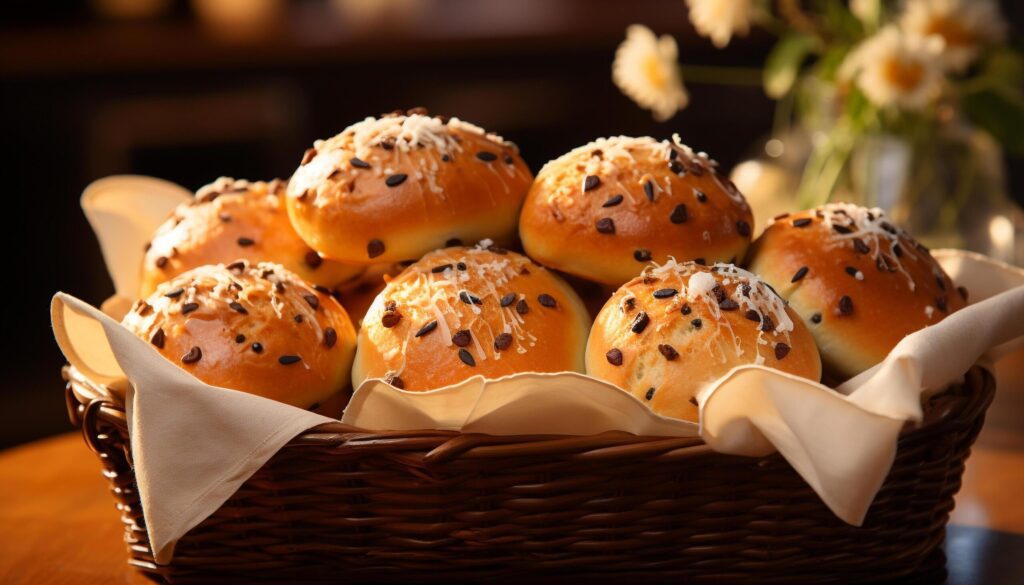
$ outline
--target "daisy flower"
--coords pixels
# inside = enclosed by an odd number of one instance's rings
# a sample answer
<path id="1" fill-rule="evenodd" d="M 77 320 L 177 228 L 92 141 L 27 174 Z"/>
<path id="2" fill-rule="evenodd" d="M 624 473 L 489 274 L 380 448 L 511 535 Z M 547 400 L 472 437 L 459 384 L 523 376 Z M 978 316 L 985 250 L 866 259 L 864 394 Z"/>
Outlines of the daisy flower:
<path id="1" fill-rule="evenodd" d="M 677 44 L 671 36 L 664 35 L 659 38 L 647 27 L 640 25 L 631 25 L 627 30 L 626 39 L 617 49 L 612 68 L 612 79 L 621 91 L 642 107 L 651 111 L 656 120 L 664 121 L 672 117 L 681 109 L 685 108 L 689 100 L 677 63 Z"/>
<path id="2" fill-rule="evenodd" d="M 690 21 L 700 35 L 710 38 L 715 47 L 722 48 L 727 46 L 733 35 L 744 36 L 749 32 L 753 11 L 752 0 L 687 0 Z"/>
<path id="3" fill-rule="evenodd" d="M 983 45 L 1005 41 L 1007 26 L 1000 13 L 996 0 L 908 0 L 899 24 L 906 34 L 920 37 L 937 36 L 943 39 L 945 46 L 942 56 L 943 62 L 949 70 L 962 71 L 975 59 Z"/>
<path id="4" fill-rule="evenodd" d="M 895 106 L 908 110 L 919 110 L 931 103 L 941 91 L 944 79 L 944 73 L 942 59 L 943 41 L 937 36 L 922 37 L 905 35 L 897 26 L 889 25 L 857 46 L 845 59 L 838 72 L 839 79 L 855 84 L 873 104 L 879 107 Z"/>

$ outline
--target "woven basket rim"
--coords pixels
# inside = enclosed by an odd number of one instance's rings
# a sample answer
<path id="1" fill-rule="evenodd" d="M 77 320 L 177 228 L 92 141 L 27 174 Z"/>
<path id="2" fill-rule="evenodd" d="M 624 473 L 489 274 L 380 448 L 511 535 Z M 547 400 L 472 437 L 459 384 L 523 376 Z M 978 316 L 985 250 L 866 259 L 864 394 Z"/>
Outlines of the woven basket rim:
<path id="1" fill-rule="evenodd" d="M 409 450 L 444 445 L 443 452 L 431 453 L 426 460 L 437 463 L 458 456 L 489 457 L 534 455 L 540 452 L 574 451 L 601 449 L 602 455 L 614 457 L 617 447 L 623 451 L 622 456 L 635 455 L 641 445 L 648 448 L 643 451 L 664 452 L 668 449 L 698 450 L 687 455 L 713 452 L 701 437 L 640 436 L 624 431 L 608 431 L 594 435 L 531 434 L 515 435 L 494 435 L 438 429 L 398 430 L 369 430 L 345 424 L 338 421 L 321 424 L 301 432 L 282 448 L 286 449 L 310 445 L 358 445 L 367 448 L 394 448 L 396 443 Z M 95 408 L 108 418 L 126 426 L 125 405 L 121 394 L 91 380 L 71 365 L 67 363 L 62 369 L 62 375 L 68 383 L 66 392 L 74 394 L 74 399 L 88 408 Z M 912 433 L 930 434 L 954 417 L 964 421 L 971 420 L 991 402 L 991 395 L 980 400 L 967 400 L 939 391 L 930 398 L 939 403 L 925 412 L 925 419 L 918 425 L 907 422 L 900 437 Z M 965 374 L 964 383 L 976 389 L 994 385 L 994 375 L 981 364 L 976 364 Z M 69 406 L 69 415 L 76 426 L 81 421 Z M 962 412 L 965 407 L 972 412 Z"/>

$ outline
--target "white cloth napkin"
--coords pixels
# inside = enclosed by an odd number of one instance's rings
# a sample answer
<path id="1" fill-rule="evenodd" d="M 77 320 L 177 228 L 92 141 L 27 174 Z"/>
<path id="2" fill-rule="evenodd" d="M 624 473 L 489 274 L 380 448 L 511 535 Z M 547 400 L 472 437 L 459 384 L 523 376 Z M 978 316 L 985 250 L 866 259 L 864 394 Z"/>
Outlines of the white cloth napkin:
<path id="1" fill-rule="evenodd" d="M 656 415 L 635 397 L 599 380 L 576 374 L 520 374 L 492 381 L 477 377 L 447 388 L 425 393 L 404 392 L 378 380 L 367 380 L 356 392 L 341 421 L 361 428 L 379 430 L 438 428 L 493 434 L 552 434 L 587 435 L 613 429 L 654 436 L 701 436 L 716 452 L 760 456 L 778 450 L 839 518 L 858 526 L 892 465 L 899 433 L 905 421 L 921 421 L 920 393 L 938 390 L 955 381 L 988 350 L 1024 335 L 1024 270 L 960 251 L 936 251 L 936 256 L 955 280 L 971 289 L 973 304 L 938 323 L 905 338 L 882 364 L 844 384 L 838 391 L 761 366 L 738 367 L 700 393 L 701 426 Z M 97 383 L 130 384 L 126 399 L 132 452 L 149 536 L 158 563 L 171 560 L 175 542 L 225 502 L 238 487 L 294 436 L 329 419 L 291 406 L 239 392 L 205 385 L 171 363 L 104 313 L 69 295 L 57 293 L 51 308 L 55 336 L 68 361 Z M 134 291 L 130 277 L 117 267 L 129 266 L 107 242 L 122 241 L 102 234 L 129 220 L 110 223 L 93 220 L 115 281 Z M 130 199 L 118 212 L 133 215 Z"/>

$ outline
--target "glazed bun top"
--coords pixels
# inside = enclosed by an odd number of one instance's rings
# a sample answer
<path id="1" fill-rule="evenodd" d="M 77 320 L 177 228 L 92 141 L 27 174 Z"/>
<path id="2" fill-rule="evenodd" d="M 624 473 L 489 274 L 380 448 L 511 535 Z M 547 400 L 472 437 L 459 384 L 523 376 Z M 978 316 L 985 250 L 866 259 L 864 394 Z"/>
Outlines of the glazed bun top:
<path id="1" fill-rule="evenodd" d="M 776 288 L 808 325 L 818 343 L 828 371 L 838 377 L 850 377 L 881 361 L 904 336 L 940 320 L 966 304 L 966 290 L 957 289 L 926 248 L 889 220 L 882 211 L 844 203 L 831 203 L 817 209 L 776 217 L 751 249 L 750 267 Z"/>
<path id="2" fill-rule="evenodd" d="M 520 218 L 520 235 L 526 252 L 538 262 L 579 277 L 617 286 L 638 275 L 648 261 L 664 262 L 670 257 L 707 263 L 734 261 L 744 255 L 751 238 L 753 215 L 744 198 L 729 179 L 718 171 L 716 162 L 684 145 L 676 134 L 671 141 L 625 137 L 603 138 L 578 148 L 548 163 L 539 173 L 529 193 Z"/>
<path id="3" fill-rule="evenodd" d="M 325 256 L 349 263 L 384 263 L 415 259 L 436 248 L 489 238 L 500 244 L 509 244 L 515 235 L 517 215 L 533 177 L 513 144 L 457 118 L 429 117 L 419 110 L 366 119 L 349 127 L 331 139 L 318 141 L 305 154 L 288 187 L 288 207 L 294 226 L 302 238 Z"/>
<path id="4" fill-rule="evenodd" d="M 292 228 L 283 201 L 284 183 L 279 180 L 268 182 L 252 182 L 222 177 L 216 181 L 199 189 L 193 200 L 178 207 L 170 218 L 158 228 L 146 251 L 142 268 L 141 296 L 147 296 L 155 290 L 158 284 L 193 268 L 207 264 L 228 263 L 241 259 L 279 263 L 309 282 L 331 287 L 357 276 L 362 267 L 325 260 L 301 240 Z"/>
<path id="5" fill-rule="evenodd" d="M 229 265 L 201 266 L 162 283 L 148 299 L 138 301 L 122 323 L 139 337 L 150 342 L 162 356 L 208 384 L 248 392 L 307 409 L 326 400 L 347 387 L 355 345 L 355 331 L 344 309 L 323 288 L 310 286 L 280 265 L 267 263 L 251 265 L 243 260 Z"/>
<path id="6" fill-rule="evenodd" d="M 589 338 L 586 356 L 587 373 L 623 388 L 647 403 L 658 414 L 697 422 L 698 410 L 696 396 L 699 391 L 737 366 L 752 364 L 763 365 L 817 381 L 821 374 L 821 362 L 811 334 L 779 296 L 756 275 L 729 264 L 717 264 L 709 268 L 692 262 L 680 264 L 672 260 L 661 266 L 650 268 L 620 288 L 606 304 L 596 319 Z"/>
<path id="7" fill-rule="evenodd" d="M 389 282 L 368 311 L 360 329 L 357 355 L 353 369 L 354 388 L 367 378 L 384 378 L 400 389 L 425 390 L 448 386 L 475 375 L 494 378 L 521 372 L 583 371 L 583 354 L 591 319 L 574 291 L 560 278 L 521 255 L 482 244 L 476 248 L 454 247 L 431 252 Z"/>

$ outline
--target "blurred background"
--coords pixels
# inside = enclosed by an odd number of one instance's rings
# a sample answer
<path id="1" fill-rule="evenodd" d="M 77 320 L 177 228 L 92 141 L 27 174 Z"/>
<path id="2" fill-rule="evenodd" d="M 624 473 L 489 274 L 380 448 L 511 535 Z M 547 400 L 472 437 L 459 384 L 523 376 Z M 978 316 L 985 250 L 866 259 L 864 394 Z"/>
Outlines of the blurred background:
<path id="1" fill-rule="evenodd" d="M 766 96 L 757 73 L 775 39 L 758 30 L 732 41 L 727 51 L 718 50 L 692 29 L 683 0 L 86 0 L 62 2 L 7 0 L 0 15 L 0 126 L 6 146 L 3 167 L 10 203 L 4 234 L 12 275 L 24 278 L 15 294 L 7 293 L 5 379 L 0 395 L 0 448 L 71 429 L 65 414 L 60 369 L 63 361 L 49 330 L 48 305 L 53 292 L 63 290 L 98 305 L 113 292 L 96 243 L 78 204 L 82 189 L 91 181 L 110 174 L 136 173 L 161 177 L 194 189 L 223 175 L 255 180 L 289 176 L 307 146 L 369 115 L 418 106 L 473 122 L 516 142 L 535 173 L 548 160 L 597 137 L 621 134 L 667 137 L 676 132 L 695 149 L 707 151 L 728 170 L 743 160 L 763 156 L 772 126 L 776 103 Z M 735 67 L 741 73 L 728 79 L 687 78 L 690 106 L 662 124 L 621 94 L 611 80 L 611 62 L 629 24 L 642 23 L 677 40 L 681 60 L 691 64 Z M 997 152 L 1007 168 L 1008 193 L 1020 203 L 1024 197 L 1024 160 Z M 1024 23 L 1024 2 L 1005 0 L 1001 4 L 1015 44 Z"/>

